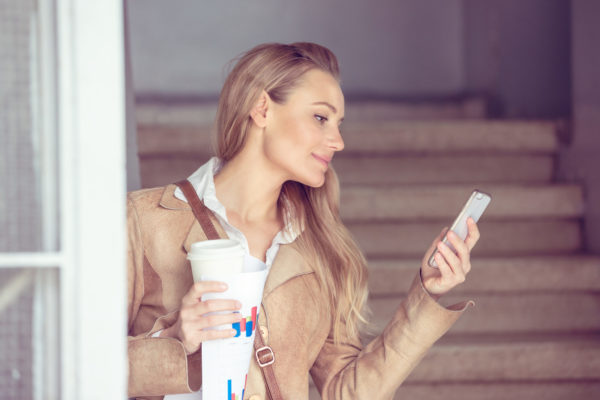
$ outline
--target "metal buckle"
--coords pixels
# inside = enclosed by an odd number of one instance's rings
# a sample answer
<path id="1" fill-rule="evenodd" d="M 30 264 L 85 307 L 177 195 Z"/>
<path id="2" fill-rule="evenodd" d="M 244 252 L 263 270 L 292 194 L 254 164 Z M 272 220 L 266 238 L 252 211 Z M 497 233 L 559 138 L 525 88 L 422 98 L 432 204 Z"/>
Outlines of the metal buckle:
<path id="1" fill-rule="evenodd" d="M 274 354 L 272 350 L 269 346 L 265 346 L 260 348 L 255 351 L 255 355 L 258 365 L 262 368 L 269 365 L 273 364 L 275 360 Z M 268 361 L 264 363 L 261 362 L 259 354 L 259 353 L 263 351 L 267 351 L 270 355 L 271 359 Z"/>

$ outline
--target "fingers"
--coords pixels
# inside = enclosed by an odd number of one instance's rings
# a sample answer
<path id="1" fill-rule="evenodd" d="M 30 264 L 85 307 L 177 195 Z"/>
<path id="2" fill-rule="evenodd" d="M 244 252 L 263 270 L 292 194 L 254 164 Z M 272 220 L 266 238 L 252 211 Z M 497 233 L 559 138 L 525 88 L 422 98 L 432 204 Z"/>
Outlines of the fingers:
<path id="1" fill-rule="evenodd" d="M 237 300 L 210 300 L 199 303 L 195 305 L 182 308 L 179 315 L 180 321 L 179 337 L 184 345 L 188 354 L 196 351 L 202 342 L 209 340 L 228 338 L 232 338 L 236 335 L 237 331 L 230 325 L 237 322 L 242 318 L 240 312 L 223 313 L 223 311 L 231 310 L 233 308 L 238 309 L 242 306 Z M 213 314 L 216 310 L 219 314 Z"/>
<path id="2" fill-rule="evenodd" d="M 475 245 L 479 239 L 480 237 L 480 233 L 477 225 L 471 216 L 467 220 L 468 234 L 465 240 L 466 245 L 468 246 L 469 250 L 472 250 Z"/>
<path id="3" fill-rule="evenodd" d="M 206 315 L 201 317 L 195 327 L 199 330 L 210 328 L 214 328 L 223 325 L 227 325 L 239 322 L 242 317 L 240 313 L 230 313 L 226 314 Z"/>
<path id="4" fill-rule="evenodd" d="M 463 270 L 462 265 L 458 262 L 451 266 L 444 257 L 441 253 L 437 253 L 435 257 L 437 265 L 441 275 L 442 281 L 453 286 L 456 284 L 464 282 L 466 279 L 466 274 Z M 448 251 L 452 252 L 449 248 Z"/>
<path id="5" fill-rule="evenodd" d="M 224 330 L 207 330 L 201 331 L 200 336 L 200 342 L 204 342 L 208 340 L 222 339 L 234 337 L 237 331 L 233 329 L 226 329 Z"/>
<path id="6" fill-rule="evenodd" d="M 436 255 L 436 257 L 441 254 L 447 263 L 449 264 L 453 271 L 461 264 L 461 260 L 457 256 L 444 242 L 438 242 L 437 246 L 438 252 Z"/>
<path id="7" fill-rule="evenodd" d="M 197 318 L 182 318 L 182 331 L 187 332 L 197 332 L 207 328 L 214 328 L 219 326 L 228 324 L 232 324 L 239 321 L 241 317 L 239 313 L 226 313 L 228 314 L 208 315 L 203 315 Z"/>
<path id="8" fill-rule="evenodd" d="M 230 325 L 240 320 L 240 313 L 229 313 L 227 314 L 202 316 L 201 318 L 191 320 L 182 318 L 179 338 L 183 343 L 187 353 L 190 354 L 198 350 L 202 342 L 209 340 L 231 338 L 235 336 L 237 331 Z M 213 329 L 224 325 L 224 329 Z"/>
<path id="9" fill-rule="evenodd" d="M 216 312 L 231 311 L 237 311 L 241 308 L 241 304 L 239 301 L 231 299 L 211 299 L 213 300 L 202 301 L 198 303 L 182 307 L 180 313 L 182 319 L 189 320 L 198 320 L 205 314 Z"/>
<path id="10" fill-rule="evenodd" d="M 465 275 L 471 270 L 470 257 L 470 250 L 464 241 L 457 235 L 453 232 L 449 230 L 447 237 L 457 253 L 456 253 L 449 247 L 445 243 L 441 242 L 438 245 L 438 249 L 444 256 L 447 262 L 455 273 L 459 275 Z"/>
<path id="11" fill-rule="evenodd" d="M 426 258 L 430 257 L 433 252 L 435 249 L 437 244 L 443 237 L 448 229 L 448 227 L 444 227 L 440 233 L 438 235 L 433 241 L 428 250 L 426 251 L 425 256 Z"/>
<path id="12" fill-rule="evenodd" d="M 223 292 L 227 290 L 227 286 L 224 282 L 212 281 L 203 281 L 199 282 L 195 282 L 186 294 L 182 299 L 182 305 L 191 305 L 200 302 L 202 295 L 212 292 Z"/>
<path id="13" fill-rule="evenodd" d="M 438 268 L 441 275 L 442 281 L 446 281 L 453 280 L 454 273 L 453 271 L 444 258 L 440 253 L 437 253 L 435 257 Z"/>
<path id="14" fill-rule="evenodd" d="M 471 271 L 470 256 L 470 251 L 474 247 L 480 236 L 478 228 L 473 219 L 470 216 L 467 220 L 468 235 L 464 241 L 453 232 L 443 229 L 439 236 L 435 239 L 423 260 L 421 271 L 421 276 L 426 289 L 430 293 L 437 296 L 437 298 L 466 280 L 466 275 Z M 436 250 L 434 257 L 438 268 L 424 268 L 427 263 L 429 255 Z M 446 234 L 447 239 L 445 242 L 440 240 Z"/>

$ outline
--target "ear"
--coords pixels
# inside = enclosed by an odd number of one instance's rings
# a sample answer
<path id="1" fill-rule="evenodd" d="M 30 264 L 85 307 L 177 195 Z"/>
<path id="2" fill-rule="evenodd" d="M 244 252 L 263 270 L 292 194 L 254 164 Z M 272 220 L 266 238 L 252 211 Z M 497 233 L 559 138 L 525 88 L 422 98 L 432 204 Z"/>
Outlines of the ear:
<path id="1" fill-rule="evenodd" d="M 251 111 L 250 116 L 258 127 L 263 128 L 266 126 L 266 119 L 268 107 L 270 100 L 269 95 L 263 90 L 260 95 L 252 110 Z"/>

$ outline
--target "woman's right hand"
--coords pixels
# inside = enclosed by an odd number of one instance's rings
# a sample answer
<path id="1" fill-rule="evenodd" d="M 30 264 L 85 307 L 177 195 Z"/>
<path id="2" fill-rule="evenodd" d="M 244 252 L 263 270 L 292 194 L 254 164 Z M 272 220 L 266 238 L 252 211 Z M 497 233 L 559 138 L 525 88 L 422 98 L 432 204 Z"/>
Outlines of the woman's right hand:
<path id="1" fill-rule="evenodd" d="M 214 329 L 209 329 L 220 325 L 231 324 L 240 321 L 239 311 L 242 305 L 239 301 L 231 299 L 213 299 L 204 301 L 200 300 L 204 294 L 212 292 L 223 292 L 227 290 L 227 286 L 224 282 L 210 281 L 195 282 L 182 300 L 178 318 L 174 325 L 161 332 L 160 337 L 172 337 L 181 340 L 188 355 L 197 352 L 203 341 L 233 337 L 237 332 L 233 329 L 218 330 Z M 230 311 L 232 312 L 207 315 L 207 313 Z"/>

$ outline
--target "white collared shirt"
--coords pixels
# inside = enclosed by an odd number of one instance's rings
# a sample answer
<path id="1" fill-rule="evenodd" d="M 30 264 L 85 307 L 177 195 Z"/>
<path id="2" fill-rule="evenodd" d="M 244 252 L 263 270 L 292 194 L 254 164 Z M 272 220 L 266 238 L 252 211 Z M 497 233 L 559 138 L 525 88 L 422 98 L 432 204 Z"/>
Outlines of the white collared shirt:
<path id="1" fill-rule="evenodd" d="M 193 186 L 199 198 L 203 201 L 204 205 L 212 211 L 218 219 L 229 238 L 238 240 L 246 252 L 247 258 L 246 262 L 258 261 L 263 262 L 250 255 L 248 241 L 242 232 L 228 222 L 225 208 L 216 196 L 216 191 L 214 181 L 214 176 L 221 169 L 224 164 L 222 160 L 215 156 L 195 171 L 188 179 Z M 270 268 L 273 262 L 281 244 L 287 244 L 291 243 L 297 238 L 298 234 L 291 229 L 292 228 L 288 226 L 275 235 L 269 248 L 266 253 L 266 262 L 267 268 Z M 183 193 L 180 188 L 176 188 L 174 195 L 179 199 L 187 202 Z"/>

